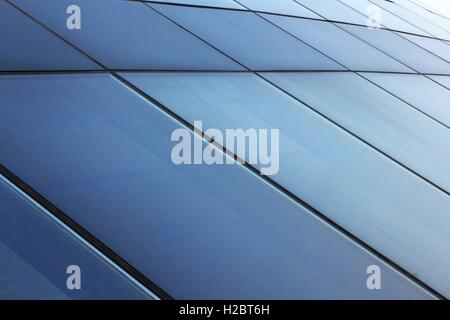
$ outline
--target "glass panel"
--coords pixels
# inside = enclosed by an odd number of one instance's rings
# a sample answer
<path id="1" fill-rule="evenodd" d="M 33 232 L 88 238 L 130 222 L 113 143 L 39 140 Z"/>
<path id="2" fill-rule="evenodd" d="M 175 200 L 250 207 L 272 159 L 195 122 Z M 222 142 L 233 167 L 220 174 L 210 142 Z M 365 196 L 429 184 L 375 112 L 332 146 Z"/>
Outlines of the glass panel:
<path id="1" fill-rule="evenodd" d="M 450 77 L 448 76 L 428 76 L 431 78 L 449 89 L 450 89 Z"/>
<path id="2" fill-rule="evenodd" d="M 338 0 L 341 2 L 349 6 L 354 9 L 368 17 L 365 24 L 363 25 L 376 27 L 378 24 L 382 26 L 390 29 L 413 33 L 418 34 L 422 34 L 427 35 L 427 33 L 420 29 L 394 15 L 383 8 L 378 6 L 374 3 L 367 0 Z"/>
<path id="3" fill-rule="evenodd" d="M 27 70 L 33 71 L 40 70 L 60 70 L 99 69 L 100 67 L 64 42 L 27 17 L 9 4 L 4 1 L 0 1 L 0 38 L 1 42 L 0 51 L 0 71 Z"/>
<path id="4" fill-rule="evenodd" d="M 128 69 L 228 69 L 242 69 L 239 65 L 180 28 L 144 4 L 133 1 L 111 0 L 78 0 L 77 4 L 81 10 L 81 30 L 69 30 L 66 26 L 67 15 L 63 14 L 68 6 L 72 4 L 73 0 L 62 0 L 58 1 L 48 0 L 35 1 L 29 0 L 14 0 L 17 4 L 29 13 L 56 31 L 78 47 L 91 55 L 109 68 Z M 117 23 L 125 17 L 127 23 Z"/>
<path id="5" fill-rule="evenodd" d="M 0 161 L 44 196 L 174 297 L 194 299 L 253 298 L 431 298 L 425 292 L 313 216 L 305 209 L 294 203 L 239 165 L 175 165 L 171 159 L 172 149 L 176 144 L 170 140 L 173 132 L 181 127 L 153 106 L 108 75 L 64 76 L 0 77 L 0 107 L 3 116 L 0 120 L 0 143 L 2 150 Z M 384 290 L 366 290 L 367 266 L 375 264 L 382 268 Z M 439 208 L 440 201 L 434 203 L 435 208 Z M 427 212 L 428 219 L 434 214 Z"/>
<path id="6" fill-rule="evenodd" d="M 422 73 L 450 74 L 450 64 L 443 60 L 428 52 L 406 39 L 391 31 L 379 29 L 372 29 L 363 27 L 347 25 L 342 24 L 341 27 L 349 31 L 353 34 L 364 40 L 415 70 Z"/>
<path id="7" fill-rule="evenodd" d="M 237 3 L 232 0 L 158 0 L 158 2 L 170 3 L 174 4 L 186 4 L 190 5 L 207 6 L 216 7 L 229 8 L 242 9 L 246 9 Z"/>
<path id="8" fill-rule="evenodd" d="M 299 4 L 292 0 L 275 0 L 277 1 L 269 0 L 239 0 L 239 2 L 247 7 L 252 10 L 259 11 L 282 14 L 294 15 L 302 17 L 313 18 L 321 19 L 321 17 Z"/>
<path id="9" fill-rule="evenodd" d="M 387 71 L 412 72 L 412 70 L 388 56 L 345 31 L 328 22 L 285 17 L 281 16 L 267 15 L 263 15 L 268 19 L 330 57 L 352 70 Z"/>
<path id="10" fill-rule="evenodd" d="M 336 0 L 323 0 L 319 1 L 315 0 L 295 0 L 300 4 L 329 20 L 347 22 L 352 23 L 361 24 L 365 25 L 367 18 L 354 10 L 348 7 Z"/>
<path id="11" fill-rule="evenodd" d="M 176 21 L 213 45 L 252 69 L 263 70 L 339 70 L 345 69 L 330 59 L 283 31 L 253 13 L 236 11 L 192 8 L 151 4 L 158 10 Z M 204 28 L 208 25 L 213 25 L 215 28 Z"/>
<path id="12" fill-rule="evenodd" d="M 429 38 L 411 35 L 406 34 L 402 34 L 400 35 L 404 37 L 425 49 L 442 58 L 449 62 L 450 60 L 450 46 L 443 41 Z"/>
<path id="13" fill-rule="evenodd" d="M 151 297 L 107 262 L 65 227 L 64 227 L 33 201 L 25 196 L 0 175 L 0 299 L 147 299 Z M 68 267 L 76 264 L 80 269 L 80 290 L 70 290 L 67 286 L 67 280 L 74 271 L 67 272 Z"/>
<path id="14" fill-rule="evenodd" d="M 382 0 L 370 0 L 375 3 L 379 6 L 384 8 L 388 11 L 407 21 L 417 27 L 423 30 L 429 34 L 436 37 L 449 40 L 450 38 L 450 33 L 426 20 L 419 16 L 409 11 L 394 3 Z"/>
<path id="15" fill-rule="evenodd" d="M 450 30 L 450 22 L 449 20 L 438 15 L 434 14 L 427 10 L 415 4 L 409 0 L 395 0 L 395 3 L 408 10 L 426 19 L 436 25 L 437 25 L 446 30 Z"/>
<path id="16" fill-rule="evenodd" d="M 322 73 L 320 74 L 303 74 L 273 75 L 268 78 L 301 100 L 345 127 L 357 135 L 380 149 L 407 166 L 435 183 L 450 192 L 450 176 L 442 173 L 450 171 L 450 137 L 448 129 L 406 104 L 355 74 L 349 73 Z M 427 111 L 431 113 L 431 108 L 434 112 L 434 116 L 439 119 L 441 115 L 446 115 L 446 121 L 450 114 L 443 109 L 438 115 L 437 107 L 429 107 Z M 441 99 L 448 102 L 448 96 L 445 89 L 441 95 Z M 427 88 L 424 82 L 425 87 L 420 87 L 422 94 Z M 388 84 L 390 80 L 387 76 L 384 83 Z"/>
<path id="17" fill-rule="evenodd" d="M 450 197 L 405 170 L 387 158 L 356 139 L 257 77 L 247 74 L 127 74 L 128 79 L 152 95 L 188 121 L 202 120 L 205 128 L 280 128 L 280 162 L 279 173 L 270 177 L 370 245 L 398 263 L 436 289 L 450 296 L 450 257 L 447 253 L 450 246 L 450 236 L 448 229 L 450 222 Z M 350 86 L 346 80 L 352 76 L 347 72 L 345 77 L 331 76 L 337 81 L 318 83 L 322 73 L 314 73 L 304 77 L 306 85 L 292 93 L 308 97 L 313 106 L 331 109 L 352 120 L 365 115 L 364 122 L 353 121 L 356 130 L 363 126 L 369 127 L 367 131 L 381 123 L 376 132 L 384 132 L 386 140 L 392 140 L 391 145 L 408 147 L 407 143 L 414 142 L 414 138 L 405 138 L 397 127 L 408 130 L 410 106 L 390 105 L 389 95 L 377 98 L 384 109 L 397 108 L 395 117 L 386 110 L 384 116 L 398 119 L 390 129 L 388 120 L 376 121 L 376 111 L 371 106 L 376 104 L 375 97 L 359 92 L 361 86 Z M 301 74 L 263 74 L 284 85 L 283 79 L 287 79 L 295 85 Z M 344 105 L 353 98 L 341 96 L 348 91 L 358 99 L 365 98 L 354 108 Z M 439 144 L 442 149 L 449 136 L 446 130 L 431 145 Z M 419 139 L 424 135 L 416 127 L 411 134 L 417 134 Z M 437 154 L 427 155 L 432 157 L 450 152 L 439 150 Z M 426 155 L 418 155 L 420 162 Z M 369 121 L 371 111 L 374 119 Z"/>
<path id="18" fill-rule="evenodd" d="M 442 123 L 450 128 L 450 91 L 437 84 L 424 76 L 420 75 L 386 74 L 363 73 L 364 76 L 398 97 L 418 108 L 431 117 Z"/>

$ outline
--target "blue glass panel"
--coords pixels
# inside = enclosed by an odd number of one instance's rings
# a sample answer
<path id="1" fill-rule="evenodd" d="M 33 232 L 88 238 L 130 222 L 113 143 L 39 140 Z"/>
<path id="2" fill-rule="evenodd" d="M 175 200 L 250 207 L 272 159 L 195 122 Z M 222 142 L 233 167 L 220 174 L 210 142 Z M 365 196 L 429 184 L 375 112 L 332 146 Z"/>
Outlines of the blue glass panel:
<path id="1" fill-rule="evenodd" d="M 434 119 L 442 123 L 450 128 L 450 91 L 434 82 L 426 77 L 421 75 L 401 74 L 387 74 L 365 73 L 362 75 L 403 100 L 413 105 Z"/>
<path id="2" fill-rule="evenodd" d="M 337 27 L 331 23 L 313 20 L 301 19 L 271 15 L 266 14 L 265 17 L 276 24 L 325 54 L 352 70 L 385 71 L 412 72 L 412 70 L 388 56 L 345 31 Z"/>
<path id="3" fill-rule="evenodd" d="M 237 3 L 232 0 L 158 0 L 158 2 L 170 3 L 174 4 L 183 4 L 194 5 L 205 6 L 220 7 L 227 8 L 242 9 L 246 9 Z"/>
<path id="4" fill-rule="evenodd" d="M 259 11 L 274 13 L 292 15 L 303 17 L 321 19 L 321 17 L 299 4 L 292 0 L 275 0 L 277 1 L 269 0 L 239 0 L 239 2 L 247 7 L 252 10 Z"/>
<path id="5" fill-rule="evenodd" d="M 94 235 L 176 298 L 374 298 L 431 298 L 428 294 L 372 256 L 239 165 L 176 165 L 170 160 L 174 144 L 171 140 L 172 132 L 182 127 L 115 79 L 106 75 L 62 76 L 0 77 L 0 143 L 2 150 L 0 161 L 58 207 L 62 209 Z M 383 290 L 368 290 L 366 268 L 373 264 L 381 266 L 383 277 Z"/>
<path id="6" fill-rule="evenodd" d="M 434 54 L 450 63 L 450 48 L 449 44 L 443 41 L 429 38 L 406 34 L 400 34 L 404 37 L 418 45 Z"/>
<path id="7" fill-rule="evenodd" d="M 35 1 L 29 0 L 14 0 L 16 4 L 63 36 L 68 40 L 95 58 L 100 62 L 110 68 L 151 69 L 241 69 L 241 67 L 226 57 L 163 17 L 145 4 L 133 1 L 113 0 L 78 0 L 77 4 L 81 10 L 81 30 L 70 30 L 65 26 L 68 15 L 60 13 L 65 13 L 68 6 L 74 3 L 70 0 L 62 0 L 58 1 L 48 0 Z M 121 22 L 124 18 L 127 22 Z"/>
<path id="8" fill-rule="evenodd" d="M 23 14 L 9 4 L 4 1 L 0 1 L 0 39 L 1 43 L 0 52 L 0 70 L 6 71 L 19 70 L 68 70 L 91 69 L 99 69 L 100 67 L 77 51 Z"/>
<path id="9" fill-rule="evenodd" d="M 267 77 L 303 101 L 385 152 L 449 192 L 450 192 L 450 176 L 442 173 L 450 171 L 450 140 L 449 129 L 445 127 L 398 99 L 355 74 L 351 73 L 325 73 L 323 74 L 305 74 L 271 75 Z M 445 113 L 448 120 L 449 114 L 444 108 L 438 116 L 438 108 L 434 108 L 434 116 L 439 119 Z M 444 88 L 440 98 L 449 101 Z M 383 78 L 387 87 L 390 80 Z M 397 90 L 389 85 L 389 90 Z M 432 114 L 430 106 L 427 111 Z M 427 105 L 423 105 L 424 111 Z"/>
<path id="10" fill-rule="evenodd" d="M 300 4 L 329 20 L 346 22 L 358 24 L 366 24 L 367 18 L 354 10 L 336 0 L 323 0 L 319 1 L 315 0 L 295 0 Z"/>
<path id="11" fill-rule="evenodd" d="M 247 12 L 192 8 L 151 4 L 158 10 L 176 21 L 219 49 L 231 56 L 250 68 L 261 70 L 315 70 L 319 69 L 330 70 L 342 70 L 343 68 L 328 58 L 255 14 Z M 204 28 L 212 24 L 215 28 Z"/>
<path id="12" fill-rule="evenodd" d="M 347 30 L 361 39 L 366 41 L 382 51 L 402 62 L 416 71 L 423 73 L 450 74 L 450 64 L 413 43 L 394 32 L 380 29 L 371 29 L 369 28 L 342 24 L 341 27 Z"/>
<path id="13" fill-rule="evenodd" d="M 388 1 L 380 0 L 371 0 L 371 2 L 375 3 L 379 6 L 384 8 L 388 11 L 410 23 L 415 26 L 423 30 L 430 35 L 436 37 L 444 39 L 450 40 L 450 33 L 444 29 L 437 26 L 427 20 L 416 14 L 411 12 L 396 4 Z"/>
<path id="14" fill-rule="evenodd" d="M 436 81 L 445 87 L 448 87 L 446 88 L 450 89 L 450 77 L 448 76 L 428 76 L 431 78 L 435 81 Z"/>
<path id="15" fill-rule="evenodd" d="M 439 15 L 433 13 L 420 6 L 409 0 L 395 0 L 395 3 L 408 10 L 415 13 L 416 14 L 438 26 L 446 30 L 450 30 L 450 20 Z"/>
<path id="16" fill-rule="evenodd" d="M 152 297 L 106 261 L 59 223 L 33 201 L 25 196 L 0 175 L 0 299 L 148 299 Z M 73 272 L 66 273 L 68 267 L 76 264 L 80 269 L 80 290 L 67 288 L 67 280 Z"/>
<path id="17" fill-rule="evenodd" d="M 385 27 L 391 29 L 418 34 L 422 34 L 427 35 L 427 33 L 420 29 L 394 15 L 388 11 L 372 2 L 368 0 L 338 0 L 345 4 L 363 14 L 367 17 L 367 21 L 363 25 L 376 27 L 379 26 Z"/>
<path id="18" fill-rule="evenodd" d="M 441 192 L 358 140 L 259 78 L 250 74 L 135 74 L 126 75 L 134 83 L 189 121 L 202 120 L 205 128 L 280 128 L 280 169 L 273 179 L 389 258 L 395 261 L 436 289 L 450 296 L 450 259 L 449 252 L 450 197 Z M 374 96 L 367 92 L 361 92 L 361 86 L 349 86 L 346 77 L 332 76 L 335 81 L 320 81 L 322 72 L 304 76 L 306 85 L 291 91 L 296 95 L 308 97 L 312 105 L 320 107 L 327 112 L 341 113 L 353 120 L 355 130 L 364 125 L 371 128 L 380 123 L 371 105 L 387 103 L 378 111 L 390 120 L 377 129 L 400 151 L 398 145 L 410 152 L 409 143 L 414 143 L 414 138 L 405 137 L 396 126 L 405 130 L 410 129 L 406 123 L 410 120 L 409 106 L 399 106 L 398 117 L 387 111 L 397 105 L 389 105 L 392 101 L 381 92 Z M 289 83 L 293 88 L 301 74 L 263 74 L 282 84 Z M 348 90 L 359 99 L 364 95 L 364 100 L 352 109 L 352 103 L 347 107 L 345 103 L 352 99 L 343 95 Z M 439 144 L 443 150 L 443 141 L 449 141 L 443 134 L 435 137 L 432 146 Z M 423 137 L 421 128 L 407 131 L 419 139 Z M 423 161 L 426 155 L 419 155 L 414 161 Z M 398 118 L 388 132 L 390 121 Z M 442 173 L 448 171 L 441 171 L 442 179 L 450 176 Z M 363 116 L 361 125 L 357 120 L 358 116 Z M 442 155 L 448 151 L 437 150 Z"/>

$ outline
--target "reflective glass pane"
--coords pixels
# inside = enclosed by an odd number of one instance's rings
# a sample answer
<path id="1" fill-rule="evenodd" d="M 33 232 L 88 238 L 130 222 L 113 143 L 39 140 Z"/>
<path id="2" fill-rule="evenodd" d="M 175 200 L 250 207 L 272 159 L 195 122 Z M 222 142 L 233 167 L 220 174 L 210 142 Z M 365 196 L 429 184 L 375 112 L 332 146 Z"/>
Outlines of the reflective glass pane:
<path id="1" fill-rule="evenodd" d="M 181 4 L 194 5 L 202 6 L 221 7 L 226 8 L 245 9 L 237 3 L 232 0 L 158 0 L 158 2 Z"/>
<path id="2" fill-rule="evenodd" d="M 62 76 L 0 77 L 0 143 L 2 150 L 0 161 L 39 192 L 175 298 L 253 298 L 430 298 L 426 293 L 327 225 L 239 165 L 177 165 L 170 159 L 175 142 L 170 141 L 175 129 L 184 129 L 160 111 L 113 78 L 106 75 Z M 367 265 L 380 265 L 383 275 L 383 290 L 366 290 Z"/>
<path id="3" fill-rule="evenodd" d="M 446 30 L 450 30 L 450 20 L 435 14 L 427 10 L 422 7 L 417 5 L 413 2 L 409 0 L 395 0 L 395 3 L 408 10 L 422 17 Z"/>
<path id="4" fill-rule="evenodd" d="M 431 78 L 449 89 L 450 89 L 450 77 L 448 76 L 428 76 Z"/>
<path id="5" fill-rule="evenodd" d="M 400 71 L 411 72 L 412 70 L 347 32 L 339 28 L 332 23 L 313 20 L 302 19 L 271 15 L 266 14 L 265 17 L 276 24 L 299 38 L 343 65 L 352 70 L 385 71 Z"/>
<path id="6" fill-rule="evenodd" d="M 404 37 L 425 49 L 436 55 L 441 58 L 446 60 L 446 61 L 450 62 L 450 45 L 445 42 L 440 40 L 417 36 L 405 34 L 400 35 Z"/>
<path id="7" fill-rule="evenodd" d="M 364 25 L 376 27 L 378 26 L 385 27 L 390 29 L 408 32 L 418 34 L 422 34 L 426 35 L 427 33 L 387 11 L 383 8 L 378 6 L 374 3 L 367 0 L 338 0 L 345 4 L 363 14 L 367 17 Z"/>
<path id="8" fill-rule="evenodd" d="M 319 1 L 315 0 L 295 0 L 300 4 L 329 20 L 347 22 L 359 24 L 366 24 L 367 18 L 354 10 L 336 0 L 323 0 Z"/>
<path id="9" fill-rule="evenodd" d="M 77 51 L 23 14 L 9 4 L 4 1 L 0 1 L 0 71 L 25 70 L 35 71 L 38 70 L 62 70 L 99 69 L 100 67 Z"/>
<path id="10" fill-rule="evenodd" d="M 270 177 L 370 245 L 398 263 L 436 289 L 450 296 L 450 257 L 447 253 L 450 248 L 448 228 L 450 224 L 450 197 L 420 179 L 310 110 L 257 77 L 249 74 L 128 74 L 127 78 L 189 121 L 202 120 L 205 128 L 280 128 L 280 160 L 279 173 Z M 346 78 L 337 78 L 330 86 L 318 83 L 321 72 L 305 77 L 306 86 L 292 93 L 309 97 L 312 104 L 341 112 L 351 119 L 373 112 L 373 122 L 368 121 L 368 116 L 363 117 L 366 126 L 372 127 L 377 113 L 371 106 L 374 102 L 365 96 L 364 101 L 352 110 L 356 115 L 347 113 L 344 102 L 352 99 L 342 97 L 340 90 L 348 91 Z M 402 143 L 400 130 L 392 128 L 385 135 L 398 148 Z M 406 129 L 406 122 L 412 118 L 402 119 L 400 115 L 409 115 L 408 107 L 399 107 L 396 125 Z M 273 80 L 283 84 L 285 76 L 293 84 L 296 76 L 286 73 L 267 75 Z M 350 91 L 359 98 L 365 93 L 353 86 Z M 449 139 L 440 135 L 432 145 L 438 144 Z M 379 97 L 381 103 L 391 103 L 389 99 Z M 402 136 L 403 140 L 410 143 L 415 139 Z M 382 132 L 389 125 L 385 124 L 377 131 Z M 356 119 L 354 125 L 361 126 Z M 395 108 L 387 104 L 385 108 Z M 384 114 L 389 117 L 387 109 Z"/>
<path id="11" fill-rule="evenodd" d="M 269 0 L 239 0 L 239 2 L 247 7 L 252 10 L 259 11 L 274 13 L 293 15 L 302 17 L 315 18 L 320 19 L 321 17 L 299 4 L 292 0 L 275 0 L 277 1 Z"/>
<path id="12" fill-rule="evenodd" d="M 129 69 L 241 69 L 240 66 L 168 20 L 144 4 L 134 1 L 112 0 L 78 0 L 77 4 L 81 10 L 81 30 L 69 30 L 66 26 L 67 15 L 62 13 L 74 2 L 70 0 L 62 0 L 58 1 L 48 0 L 35 1 L 29 0 L 14 0 L 16 4 L 63 36 L 78 47 L 94 57 L 108 68 Z M 124 18 L 127 23 L 120 23 Z"/>
<path id="13" fill-rule="evenodd" d="M 362 27 L 342 24 L 341 27 L 349 31 L 363 40 L 369 43 L 415 70 L 423 73 L 450 74 L 450 64 L 425 50 L 394 32 L 380 29 L 373 29 Z"/>
<path id="14" fill-rule="evenodd" d="M 398 97 L 403 100 L 411 104 L 432 118 L 435 119 L 450 128 L 450 91 L 422 75 L 387 74 L 367 73 L 363 73 L 364 76 Z"/>
<path id="15" fill-rule="evenodd" d="M 362 138 L 441 187 L 450 193 L 450 176 L 442 173 L 450 171 L 450 135 L 448 129 L 410 106 L 355 74 L 351 73 L 323 73 L 319 74 L 289 74 L 284 76 L 280 74 L 268 76 L 274 82 L 306 103 L 345 127 L 358 136 Z M 445 111 L 448 106 L 438 113 L 439 107 L 429 107 L 429 102 L 421 108 L 431 114 L 433 109 L 433 115 L 438 119 L 444 114 L 448 120 L 450 113 Z M 442 104 L 448 103 L 448 96 L 445 89 L 441 94 Z M 384 82 L 387 86 L 390 80 L 387 76 Z M 422 95 L 426 88 L 426 82 L 423 88 Z"/>
<path id="16" fill-rule="evenodd" d="M 151 297 L 124 275 L 66 228 L 58 222 L 46 211 L 0 176 L 0 299 L 150 299 Z M 70 290 L 67 285 L 68 278 L 79 271 L 80 277 L 80 290 Z M 76 266 L 80 268 L 76 271 L 68 270 L 69 266 Z M 70 284 L 77 284 L 75 279 Z"/>
<path id="17" fill-rule="evenodd" d="M 379 0 L 371 0 L 371 2 L 375 3 L 379 6 L 384 8 L 388 11 L 407 21 L 413 25 L 425 31 L 430 35 L 443 39 L 450 40 L 450 33 L 418 15 L 413 13 L 394 3 L 389 1 Z"/>
<path id="18" fill-rule="evenodd" d="M 247 12 L 181 7 L 151 4 L 159 11 L 173 19 L 222 51 L 226 53 L 250 68 L 260 70 L 315 70 L 319 69 L 330 70 L 342 70 L 343 68 L 325 56 L 255 14 Z M 215 28 L 204 28 L 207 24 Z"/>

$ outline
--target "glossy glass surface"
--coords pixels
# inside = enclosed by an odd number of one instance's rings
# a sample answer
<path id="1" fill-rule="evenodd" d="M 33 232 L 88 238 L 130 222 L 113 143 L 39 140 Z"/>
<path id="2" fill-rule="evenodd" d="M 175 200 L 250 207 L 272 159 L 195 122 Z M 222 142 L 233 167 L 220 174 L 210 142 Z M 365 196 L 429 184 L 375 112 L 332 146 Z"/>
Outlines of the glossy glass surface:
<path id="1" fill-rule="evenodd" d="M 17 70 L 26 71 L 49 70 L 82 70 L 99 69 L 100 67 L 60 39 L 55 36 L 9 4 L 4 1 L 0 1 L 0 71 L 12 71 Z"/>
<path id="2" fill-rule="evenodd" d="M 400 34 L 409 40 L 425 49 L 450 63 L 450 45 L 444 41 L 423 37 L 412 35 L 404 34 Z"/>
<path id="3" fill-rule="evenodd" d="M 158 0 L 157 2 L 171 3 L 192 5 L 205 6 L 219 7 L 226 8 L 243 9 L 245 8 L 239 5 L 239 4 L 232 0 Z"/>
<path id="4" fill-rule="evenodd" d="M 389 92 L 414 106 L 437 121 L 450 128 L 450 91 L 434 82 L 426 77 L 421 75 L 401 74 L 388 74 L 364 73 L 363 76 L 372 81 Z"/>
<path id="5" fill-rule="evenodd" d="M 419 72 L 424 73 L 450 74 L 450 64 L 446 61 L 432 54 L 406 39 L 395 33 L 387 30 L 377 29 L 372 29 L 363 27 L 341 24 L 341 27 L 347 30 L 361 39 L 367 42 L 401 62 L 405 64 L 409 67 Z"/>
<path id="6" fill-rule="evenodd" d="M 367 18 L 349 7 L 336 0 L 323 0 L 319 1 L 315 0 L 297 0 L 295 1 L 303 5 L 307 8 L 313 11 L 328 20 L 347 22 L 358 24 L 366 24 Z"/>
<path id="7" fill-rule="evenodd" d="M 443 86 L 449 89 L 450 89 L 450 76 L 427 76 L 429 77 L 435 81 L 439 83 Z"/>
<path id="8" fill-rule="evenodd" d="M 403 8 L 403 7 L 391 2 L 382 0 L 370 0 L 374 3 L 390 12 L 413 25 L 423 30 L 430 35 L 436 37 L 443 39 L 450 40 L 450 33 L 444 29 L 438 26 L 416 14 Z"/>
<path id="9" fill-rule="evenodd" d="M 171 142 L 171 134 L 181 126 L 116 80 L 106 75 L 70 76 L 0 77 L 0 84 L 0 143 L 5 152 L 0 154 L 0 161 L 44 196 L 74 219 L 175 298 L 342 298 L 431 298 L 396 272 L 317 219 L 302 207 L 294 203 L 239 165 L 175 165 L 170 158 L 175 142 Z M 367 266 L 380 265 L 383 275 L 383 290 L 366 290 Z M 30 95 L 23 95 L 25 89 Z"/>
<path id="10" fill-rule="evenodd" d="M 69 15 L 65 14 L 67 7 L 74 2 L 70 0 L 43 0 L 39 1 L 27 0 L 16 0 L 13 2 L 60 34 L 65 38 L 109 68 L 120 69 L 189 69 L 202 70 L 206 69 L 221 70 L 237 70 L 242 68 L 234 62 L 162 16 L 146 5 L 135 1 L 111 0 L 78 0 L 77 4 L 81 11 L 81 30 L 69 30 L 66 26 L 66 21 Z M 126 23 L 121 23 L 122 19 L 126 19 Z"/>
<path id="11" fill-rule="evenodd" d="M 255 14 L 246 12 L 180 7 L 151 4 L 154 8 L 173 19 L 220 50 L 234 58 L 249 68 L 259 70 L 342 70 L 343 68 L 325 56 Z M 214 28 L 205 28 L 205 25 L 214 25 Z"/>
<path id="12" fill-rule="evenodd" d="M 278 16 L 265 14 L 264 17 L 286 30 L 341 64 L 352 70 L 385 71 L 411 72 L 412 70 L 373 47 L 360 40 L 351 34 L 328 22 L 319 21 Z"/>
<path id="13" fill-rule="evenodd" d="M 450 257 L 445 254 L 448 250 L 450 218 L 450 197 L 433 187 L 366 145 L 259 78 L 249 74 L 173 74 L 128 74 L 127 78 L 188 121 L 202 120 L 204 128 L 280 128 L 280 162 L 279 173 L 270 177 L 337 223 L 444 294 L 450 294 L 449 270 Z M 344 99 L 341 95 L 341 90 L 347 90 L 345 78 L 332 81 L 334 88 L 318 83 L 321 72 L 304 80 L 308 86 L 292 93 L 298 95 L 313 96 L 312 105 L 332 109 L 337 113 L 347 114 Z M 359 125 L 357 115 L 373 112 L 372 123 L 365 118 L 364 124 L 370 128 L 375 122 L 377 112 L 389 115 L 387 110 L 374 110 L 371 106 L 372 101 L 366 96 L 364 102 L 353 109 L 356 115 L 350 115 L 354 126 Z M 404 137 L 409 144 L 414 140 L 395 131 L 395 137 L 378 128 L 378 132 L 385 133 L 384 139 L 395 146 L 403 145 L 397 137 Z M 284 73 L 270 75 L 262 74 L 274 81 L 298 77 Z M 356 98 L 366 94 L 349 85 L 349 89 Z M 393 112 L 410 115 L 409 105 Z M 398 125 L 404 127 L 407 120 L 397 115 Z M 393 102 L 382 95 L 381 102 Z M 443 145 L 437 137 L 435 144 Z M 384 108 L 398 108 L 387 104 Z M 450 175 L 441 175 L 443 180 Z"/>
<path id="14" fill-rule="evenodd" d="M 282 14 L 293 15 L 301 17 L 305 17 L 312 18 L 321 19 L 321 17 L 299 4 L 292 0 L 275 0 L 277 1 L 269 0 L 239 0 L 240 3 L 244 5 L 251 10 Z"/>
<path id="15" fill-rule="evenodd" d="M 339 0 L 340 2 L 345 4 L 357 11 L 366 16 L 366 23 L 364 23 L 365 26 L 369 26 L 378 27 L 376 26 L 384 27 L 389 29 L 396 30 L 418 34 L 428 35 L 426 32 L 416 27 L 407 21 L 400 18 L 388 11 L 372 2 L 368 0 Z"/>
<path id="16" fill-rule="evenodd" d="M 65 227 L 58 222 L 46 211 L 0 176 L 0 299 L 132 299 L 151 299 L 150 295 L 125 276 Z M 71 270 L 67 273 L 68 266 L 78 265 L 80 273 L 80 290 L 67 288 L 67 281 L 71 284 L 76 283 L 68 278 L 75 274 Z"/>

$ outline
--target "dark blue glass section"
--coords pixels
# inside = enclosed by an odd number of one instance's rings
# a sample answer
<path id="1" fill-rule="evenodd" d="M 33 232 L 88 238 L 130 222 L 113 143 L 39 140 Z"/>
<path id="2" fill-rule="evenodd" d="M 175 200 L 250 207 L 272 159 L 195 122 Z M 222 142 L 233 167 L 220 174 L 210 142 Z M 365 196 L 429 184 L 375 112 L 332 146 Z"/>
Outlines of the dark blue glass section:
<path id="1" fill-rule="evenodd" d="M 4 1 L 0 1 L 0 71 L 27 70 L 35 71 L 38 70 L 68 70 L 91 69 L 99 69 L 100 67 L 60 39 L 49 32 L 15 8 Z"/>
<path id="2" fill-rule="evenodd" d="M 304 43 L 256 15 L 249 12 L 196 8 L 151 4 L 156 9 L 182 25 L 211 44 L 251 69 L 262 70 L 340 70 L 344 68 Z"/>
<path id="3" fill-rule="evenodd" d="M 65 24 L 70 14 L 65 14 L 68 7 L 74 3 L 70 0 L 61 0 L 57 1 L 49 0 L 36 1 L 28 0 L 18 0 L 13 2 L 53 29 L 65 38 L 109 68 L 126 69 L 222 69 L 231 70 L 242 69 L 239 65 L 204 43 L 156 12 L 145 4 L 133 1 L 113 0 L 79 0 L 75 3 L 80 7 L 81 29 L 77 30 L 69 30 Z"/>
<path id="4" fill-rule="evenodd" d="M 112 264 L 108 262 L 38 205 L 14 187 L 0 175 L 0 299 L 148 299 L 152 297 L 133 282 L 130 278 L 119 271 Z M 67 288 L 67 279 L 74 274 L 72 270 L 67 273 L 67 268 L 74 265 L 80 268 L 80 290 Z"/>
<path id="5" fill-rule="evenodd" d="M 39 192 L 175 298 L 342 298 L 387 298 L 430 298 L 430 296 L 401 275 L 311 214 L 308 210 L 293 202 L 238 164 L 224 165 L 175 165 L 170 158 L 175 142 L 170 141 L 174 130 L 184 128 L 109 75 L 59 76 L 0 77 L 0 143 L 2 150 L 0 161 Z M 380 266 L 383 276 L 383 290 L 367 290 L 367 269 L 371 264 Z"/>

